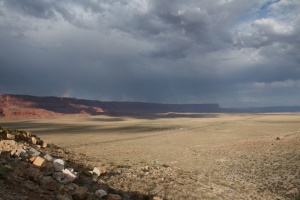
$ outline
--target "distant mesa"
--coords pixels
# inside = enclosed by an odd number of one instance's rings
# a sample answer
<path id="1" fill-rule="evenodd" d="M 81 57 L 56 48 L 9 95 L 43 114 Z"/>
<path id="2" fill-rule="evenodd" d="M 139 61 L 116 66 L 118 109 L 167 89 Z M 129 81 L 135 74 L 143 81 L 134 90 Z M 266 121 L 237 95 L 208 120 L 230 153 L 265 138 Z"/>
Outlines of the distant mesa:
<path id="1" fill-rule="evenodd" d="M 0 94 L 0 117 L 49 117 L 54 116 L 75 115 L 95 115 L 115 113 L 132 113 L 130 114 L 140 113 L 144 114 L 153 113 L 183 112 L 188 113 L 208 113 L 221 112 L 224 110 L 217 104 L 163 104 L 153 103 L 131 102 L 107 102 L 92 100 L 88 100 L 72 98 L 58 97 L 41 97 L 25 95 Z"/>

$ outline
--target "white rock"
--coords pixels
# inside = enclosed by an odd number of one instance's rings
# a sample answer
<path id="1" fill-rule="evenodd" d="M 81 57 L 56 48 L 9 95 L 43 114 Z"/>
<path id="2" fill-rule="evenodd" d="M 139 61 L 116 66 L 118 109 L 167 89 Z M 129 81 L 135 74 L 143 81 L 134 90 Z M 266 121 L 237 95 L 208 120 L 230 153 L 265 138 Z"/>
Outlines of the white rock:
<path id="1" fill-rule="evenodd" d="M 75 180 L 77 177 L 77 176 L 68 169 L 66 169 L 62 170 L 63 173 L 65 178 L 70 180 L 71 182 Z"/>
<path id="2" fill-rule="evenodd" d="M 64 170 L 65 166 L 65 162 L 61 159 L 55 159 L 53 162 L 53 163 L 55 170 L 56 171 L 60 171 Z"/>
<path id="3" fill-rule="evenodd" d="M 98 178 L 100 176 L 101 172 L 99 168 L 98 167 L 94 167 L 93 172 L 95 174 L 97 174 Z"/>
<path id="4" fill-rule="evenodd" d="M 107 192 L 101 189 L 100 189 L 96 191 L 95 194 L 97 197 L 101 198 L 108 195 Z"/>
<path id="5" fill-rule="evenodd" d="M 44 156 L 45 159 L 51 162 L 53 162 L 55 160 L 51 155 L 47 154 Z"/>
<path id="6" fill-rule="evenodd" d="M 32 137 L 31 140 L 32 144 L 37 144 L 37 140 L 38 141 L 36 137 Z"/>

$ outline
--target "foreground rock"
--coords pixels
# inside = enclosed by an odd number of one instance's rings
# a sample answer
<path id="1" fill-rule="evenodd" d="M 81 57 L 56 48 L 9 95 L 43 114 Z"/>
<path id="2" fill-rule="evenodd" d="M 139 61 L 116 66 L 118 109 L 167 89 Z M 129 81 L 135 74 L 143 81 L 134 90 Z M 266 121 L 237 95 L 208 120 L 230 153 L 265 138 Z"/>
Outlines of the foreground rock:
<path id="1" fill-rule="evenodd" d="M 22 199 L 43 199 L 74 200 L 83 200 L 104 199 L 109 200 L 144 199 L 152 200 L 152 196 L 139 195 L 135 192 L 126 193 L 112 189 L 106 182 L 110 178 L 110 174 L 116 174 L 108 171 L 103 167 L 88 167 L 81 163 L 74 162 L 84 160 L 83 156 L 75 161 L 70 153 L 53 145 L 41 145 L 46 143 L 36 136 L 25 131 L 13 130 L 9 130 L 0 128 L 0 198 L 15 200 Z M 14 191 L 20 191 L 17 195 Z M 7 185 L 4 188 L 3 184 Z M 4 189 L 8 187 L 10 189 Z"/>

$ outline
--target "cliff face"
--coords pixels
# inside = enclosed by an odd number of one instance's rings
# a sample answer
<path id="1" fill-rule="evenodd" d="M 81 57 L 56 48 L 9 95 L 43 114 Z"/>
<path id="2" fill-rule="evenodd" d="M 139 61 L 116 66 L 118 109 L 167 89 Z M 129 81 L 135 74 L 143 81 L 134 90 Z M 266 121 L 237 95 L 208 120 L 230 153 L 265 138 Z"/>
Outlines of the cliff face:
<path id="1" fill-rule="evenodd" d="M 220 108 L 218 104 L 162 104 L 152 103 L 130 102 L 105 102 L 90 100 L 85 100 L 72 98 L 52 97 L 40 97 L 24 95 L 14 95 L 4 94 L 0 96 L 0 116 L 11 117 L 19 117 L 34 116 L 38 117 L 57 116 L 72 114 L 97 115 L 104 113 L 152 113 L 181 112 L 190 112 L 194 113 L 203 112 L 222 112 L 222 108 Z"/>
<path id="2" fill-rule="evenodd" d="M 15 117 L 24 116 L 22 117 L 31 116 L 42 117 L 55 116 L 59 116 L 71 114 L 81 114 L 96 115 L 101 113 L 104 111 L 99 107 L 83 104 L 76 99 L 69 98 L 49 97 L 39 97 L 23 95 L 0 95 L 0 115 L 2 112 L 2 116 L 11 117 Z"/>

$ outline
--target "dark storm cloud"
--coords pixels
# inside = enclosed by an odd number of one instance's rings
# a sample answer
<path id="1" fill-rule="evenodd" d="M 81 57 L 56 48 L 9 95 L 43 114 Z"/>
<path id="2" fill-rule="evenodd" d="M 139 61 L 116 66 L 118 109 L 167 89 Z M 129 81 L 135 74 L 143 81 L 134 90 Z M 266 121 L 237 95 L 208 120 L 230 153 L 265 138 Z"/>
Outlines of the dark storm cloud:
<path id="1" fill-rule="evenodd" d="M 299 63 L 300 39 L 300 3 L 293 0 L 280 1 L 256 0 L 189 0 L 185 1 L 173 0 L 136 0 L 126 1 L 94 0 L 64 0 L 60 1 L 48 0 L 0 0 L 0 75 L 0 93 L 21 93 L 37 95 L 61 95 L 104 100 L 116 100 L 187 103 L 217 102 L 224 106 L 260 105 L 283 104 L 298 104 L 300 83 Z"/>
<path id="2" fill-rule="evenodd" d="M 3 0 L 4 4 L 6 7 L 14 10 L 19 12 L 23 14 L 29 15 L 40 18 L 50 18 L 54 17 L 54 13 L 52 10 L 55 1 L 49 0 L 26 0 L 22 1 L 18 0 Z"/>

